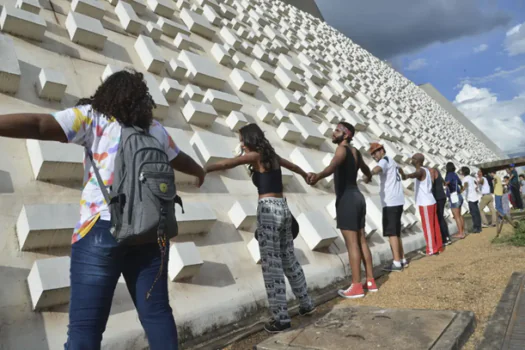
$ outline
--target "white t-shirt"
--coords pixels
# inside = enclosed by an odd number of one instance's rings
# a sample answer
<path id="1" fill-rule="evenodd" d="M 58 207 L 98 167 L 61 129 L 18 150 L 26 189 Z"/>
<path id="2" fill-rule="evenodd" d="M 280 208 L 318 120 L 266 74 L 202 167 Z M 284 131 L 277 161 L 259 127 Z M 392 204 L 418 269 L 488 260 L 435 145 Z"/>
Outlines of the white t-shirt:
<path id="1" fill-rule="evenodd" d="M 90 105 L 84 105 L 53 113 L 53 115 L 62 128 L 67 137 L 69 143 L 73 143 L 81 146 L 90 148 L 104 184 L 109 187 L 113 182 L 114 170 L 114 164 L 119 144 L 122 129 L 119 123 L 113 118 L 108 118 L 92 109 Z M 80 204 L 80 219 L 75 227 L 71 243 L 77 242 L 87 233 L 94 220 L 99 217 L 103 220 L 110 220 L 111 216 L 91 166 L 84 166 L 84 184 Z M 148 132 L 157 139 L 164 147 L 170 161 L 174 159 L 179 153 L 179 149 L 162 125 L 154 120 Z"/>
<path id="2" fill-rule="evenodd" d="M 466 197 L 467 201 L 471 202 L 475 202 L 479 200 L 477 189 L 477 184 L 475 179 L 473 176 L 469 175 L 464 178 L 463 183 L 464 185 L 468 183 L 468 187 L 466 191 L 467 193 Z"/>
<path id="3" fill-rule="evenodd" d="M 378 162 L 378 166 L 382 168 L 382 172 L 380 174 L 380 193 L 382 205 L 384 207 L 403 206 L 405 202 L 401 176 L 399 175 L 398 168 L 398 164 L 394 160 L 387 156 L 386 156 Z"/>

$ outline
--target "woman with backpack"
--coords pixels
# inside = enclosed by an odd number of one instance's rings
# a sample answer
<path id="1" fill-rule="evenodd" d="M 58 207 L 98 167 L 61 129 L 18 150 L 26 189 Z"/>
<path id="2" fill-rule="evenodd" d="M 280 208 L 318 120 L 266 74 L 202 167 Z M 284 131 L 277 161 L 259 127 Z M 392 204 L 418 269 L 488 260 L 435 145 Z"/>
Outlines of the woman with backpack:
<path id="1" fill-rule="evenodd" d="M 300 304 L 299 315 L 309 315 L 315 310 L 312 301 L 308 294 L 306 280 L 303 270 L 294 253 L 292 223 L 294 219 L 283 196 L 283 188 L 281 166 L 300 175 L 306 180 L 308 174 L 298 166 L 282 158 L 277 154 L 257 124 L 248 124 L 240 129 L 241 155 L 233 158 L 220 161 L 205 167 L 207 173 L 229 169 L 242 165 L 248 165 L 252 176 L 252 181 L 258 190 L 259 198 L 257 210 L 257 226 L 256 235 L 259 245 L 263 275 L 271 312 L 273 316 L 272 320 L 264 326 L 266 331 L 270 333 L 278 333 L 291 327 L 291 320 L 288 313 L 286 295 L 285 274 L 291 286 L 293 292 Z"/>
<path id="2" fill-rule="evenodd" d="M 173 169 L 197 177 L 199 187 L 204 180 L 204 171 L 194 160 L 179 149 L 160 123 L 153 119 L 153 110 L 156 106 L 143 79 L 143 74 L 133 71 L 122 70 L 108 77 L 98 88 L 92 97 L 81 99 L 75 107 L 51 114 L 10 114 L 0 116 L 0 136 L 16 138 L 55 141 L 80 145 L 86 148 L 84 181 L 80 204 L 80 219 L 74 230 L 72 241 L 70 276 L 71 282 L 70 295 L 68 336 L 65 349 L 100 349 L 102 338 L 110 312 L 114 291 L 121 274 L 124 278 L 152 350 L 169 350 L 178 349 L 177 332 L 172 310 L 169 304 L 167 271 L 169 251 L 169 240 L 176 232 L 164 232 L 164 227 L 171 228 L 174 223 L 173 211 L 175 194 Z M 163 214 L 165 225 L 155 230 L 152 235 L 137 237 L 141 243 L 123 244 L 124 228 L 132 229 L 138 206 L 132 211 L 122 211 L 134 204 L 135 196 L 121 197 L 127 193 L 121 186 L 131 180 L 146 193 L 164 198 L 169 211 Z M 155 158 L 155 162 L 144 161 L 144 171 L 136 174 L 132 165 L 125 163 L 128 171 L 124 177 L 114 183 L 115 174 L 123 172 L 119 167 L 129 155 L 129 147 L 137 146 L 142 142 L 148 143 L 149 147 L 138 150 L 140 156 L 134 158 L 146 160 L 148 154 Z M 164 181 L 155 186 L 149 177 L 158 179 L 160 175 L 173 179 L 172 183 Z M 142 208 L 152 216 L 159 216 L 158 209 Z M 119 142 L 125 130 L 129 141 L 124 143 Z M 118 193 L 109 197 L 109 186 Z"/>
<path id="3" fill-rule="evenodd" d="M 451 162 L 446 163 L 446 171 L 445 184 L 447 187 L 447 192 L 450 206 L 459 232 L 451 237 L 456 238 L 462 239 L 466 237 L 464 230 L 464 219 L 461 213 L 461 209 L 464 201 L 462 194 L 461 194 L 463 187 L 461 180 L 456 172 L 456 166 Z"/>

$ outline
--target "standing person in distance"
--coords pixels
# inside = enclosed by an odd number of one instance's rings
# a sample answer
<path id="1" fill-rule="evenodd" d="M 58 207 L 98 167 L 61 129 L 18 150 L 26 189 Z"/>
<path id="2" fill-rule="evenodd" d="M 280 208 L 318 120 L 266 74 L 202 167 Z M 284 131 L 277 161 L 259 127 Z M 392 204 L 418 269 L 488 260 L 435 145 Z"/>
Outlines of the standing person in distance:
<path id="1" fill-rule="evenodd" d="M 481 233 L 482 229 L 481 215 L 479 210 L 478 201 L 478 185 L 476 180 L 471 174 L 469 168 L 465 166 L 461 168 L 461 173 L 464 177 L 463 182 L 463 188 L 462 193 L 466 192 L 466 197 L 468 204 L 470 213 L 472 217 L 473 223 L 473 233 Z"/>
<path id="2" fill-rule="evenodd" d="M 496 211 L 494 207 L 494 198 L 491 192 L 490 183 L 488 177 L 481 171 L 483 170 L 478 170 L 478 185 L 481 189 L 482 196 L 479 204 L 479 208 L 482 222 L 482 227 L 489 227 L 488 222 L 486 216 L 484 212 L 485 207 L 488 207 L 492 217 L 491 226 L 495 227 L 497 218 L 496 215 Z"/>
<path id="3" fill-rule="evenodd" d="M 373 274 L 372 257 L 364 231 L 366 218 L 366 203 L 364 197 L 357 187 L 357 175 L 359 168 L 368 179 L 372 176 L 369 168 L 363 160 L 359 151 L 350 144 L 356 130 L 350 123 L 340 122 L 335 129 L 332 136 L 332 142 L 338 145 L 330 165 L 318 174 L 309 173 L 308 178 L 308 183 L 313 186 L 320 180 L 334 174 L 336 198 L 337 227 L 342 232 L 348 252 L 352 276 L 352 283 L 348 289 L 339 291 L 339 295 L 345 298 L 363 298 L 365 287 L 370 293 L 378 291 Z M 361 260 L 365 261 L 366 287 L 361 283 Z"/>
<path id="4" fill-rule="evenodd" d="M 239 137 L 243 153 L 237 157 L 220 161 L 205 167 L 207 173 L 230 169 L 242 165 L 249 165 L 253 183 L 257 187 L 259 196 L 257 211 L 257 235 L 260 251 L 262 269 L 266 290 L 273 319 L 263 327 L 270 333 L 278 333 L 291 327 L 291 320 L 287 309 L 285 274 L 290 284 L 293 292 L 300 304 L 299 315 L 308 315 L 313 313 L 315 308 L 308 293 L 304 272 L 295 255 L 292 230 L 292 215 L 283 194 L 283 188 L 281 167 L 286 168 L 302 176 L 306 182 L 307 174 L 300 167 L 282 158 L 277 154 L 258 125 L 254 124 L 249 124 L 239 129 Z"/>
<path id="5" fill-rule="evenodd" d="M 447 245 L 451 244 L 451 240 L 448 225 L 444 216 L 445 207 L 447 198 L 444 188 L 445 184 L 444 180 L 440 172 L 433 168 L 430 171 L 433 180 L 432 185 L 432 193 L 436 201 L 437 210 L 437 214 L 441 232 L 442 240 L 443 244 Z"/>
<path id="6" fill-rule="evenodd" d="M 520 188 L 521 185 L 519 179 L 517 171 L 515 169 L 515 164 L 510 164 L 509 168 L 506 170 L 509 175 L 509 188 L 512 198 L 513 204 L 517 210 L 523 211 L 523 202 L 521 197 Z"/>
<path id="7" fill-rule="evenodd" d="M 452 236 L 455 238 L 464 239 L 466 236 L 464 232 L 464 219 L 461 213 L 462 207 L 464 201 L 463 197 L 461 193 L 463 186 L 461 180 L 456 172 L 456 166 L 451 162 L 446 163 L 446 170 L 445 183 L 447 187 L 448 191 L 448 196 L 452 212 L 458 229 L 458 233 Z"/>
<path id="8" fill-rule="evenodd" d="M 519 177 L 520 181 L 522 202 L 525 202 L 525 176 L 524 174 L 520 174 Z"/>
<path id="9" fill-rule="evenodd" d="M 382 214 L 383 236 L 388 237 L 393 256 L 393 263 L 388 267 L 384 268 L 385 271 L 396 272 L 400 272 L 409 265 L 405 257 L 401 235 L 401 219 L 405 202 L 403 188 L 400 175 L 398 171 L 398 164 L 392 158 L 387 155 L 383 145 L 376 143 L 371 143 L 369 151 L 372 157 L 377 162 L 377 166 L 371 170 L 371 175 L 379 175 L 380 181 L 380 195 L 383 209 Z M 367 178 L 364 182 L 369 183 L 372 178 Z"/>
<path id="10" fill-rule="evenodd" d="M 149 343 L 149 348 L 153 350 L 178 350 L 177 332 L 172 310 L 169 304 L 167 271 L 168 259 L 163 257 L 156 240 L 136 245 L 119 245 L 111 230 L 111 214 L 94 172 L 93 164 L 87 158 L 84 166 L 84 183 L 80 204 L 80 219 L 74 230 L 72 242 L 70 274 L 71 284 L 68 334 L 65 350 L 97 350 L 101 348 L 102 337 L 110 313 L 114 290 L 122 273 Z M 74 143 L 88 149 L 92 154 L 104 186 L 112 186 L 115 170 L 115 161 L 123 127 L 139 127 L 156 139 L 169 160 L 173 169 L 197 177 L 199 187 L 204 180 L 204 171 L 194 160 L 179 149 L 161 124 L 153 119 L 154 102 L 143 79 L 143 73 L 124 70 L 113 74 L 100 85 L 93 96 L 80 100 L 75 107 L 51 114 L 13 114 L 0 116 L 0 136 L 17 138 L 56 141 L 63 143 Z M 165 252 L 165 257 L 169 257 L 169 252 Z M 145 297 L 150 290 L 150 297 Z"/>
<path id="11" fill-rule="evenodd" d="M 412 163 L 416 169 L 414 173 L 406 175 L 400 167 L 399 171 L 403 180 L 410 178 L 415 179 L 415 197 L 416 205 L 418 205 L 422 222 L 422 227 L 427 245 L 426 250 L 426 255 L 436 255 L 442 252 L 443 248 L 442 237 L 437 212 L 437 206 L 436 201 L 432 193 L 433 180 L 430 172 L 427 168 L 423 166 L 425 159 L 422 153 L 417 153 L 412 156 Z"/>

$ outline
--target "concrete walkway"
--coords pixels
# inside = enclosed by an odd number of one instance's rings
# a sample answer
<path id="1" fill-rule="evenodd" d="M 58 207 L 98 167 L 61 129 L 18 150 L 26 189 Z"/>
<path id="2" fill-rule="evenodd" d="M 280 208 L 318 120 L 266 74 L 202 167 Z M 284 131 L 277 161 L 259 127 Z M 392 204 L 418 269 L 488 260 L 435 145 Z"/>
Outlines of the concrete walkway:
<path id="1" fill-rule="evenodd" d="M 299 328 L 273 336 L 256 346 L 256 350 L 345 350 L 349 349 L 358 350 L 380 349 L 399 350 L 445 350 L 460 349 L 473 331 L 475 326 L 475 318 L 473 312 L 463 311 L 444 311 L 401 309 L 384 309 L 364 306 L 358 307 L 339 305 L 324 315 L 319 315 L 308 324 Z"/>

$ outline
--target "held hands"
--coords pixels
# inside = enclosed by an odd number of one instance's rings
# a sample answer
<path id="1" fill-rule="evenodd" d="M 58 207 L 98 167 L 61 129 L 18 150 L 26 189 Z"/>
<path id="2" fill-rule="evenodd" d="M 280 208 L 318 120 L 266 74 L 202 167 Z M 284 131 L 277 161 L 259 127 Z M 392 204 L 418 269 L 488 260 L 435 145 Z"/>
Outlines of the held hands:
<path id="1" fill-rule="evenodd" d="M 316 185 L 319 180 L 319 175 L 315 173 L 308 173 L 305 179 L 307 184 L 308 184 L 312 186 Z"/>
<path id="2" fill-rule="evenodd" d="M 402 168 L 398 168 L 398 171 L 403 181 L 407 179 L 407 177 Z"/>
<path id="3" fill-rule="evenodd" d="M 200 188 L 204 182 L 205 181 L 205 177 L 207 173 L 205 168 L 203 168 L 201 173 L 199 174 L 198 175 L 195 183 L 196 187 Z"/>

